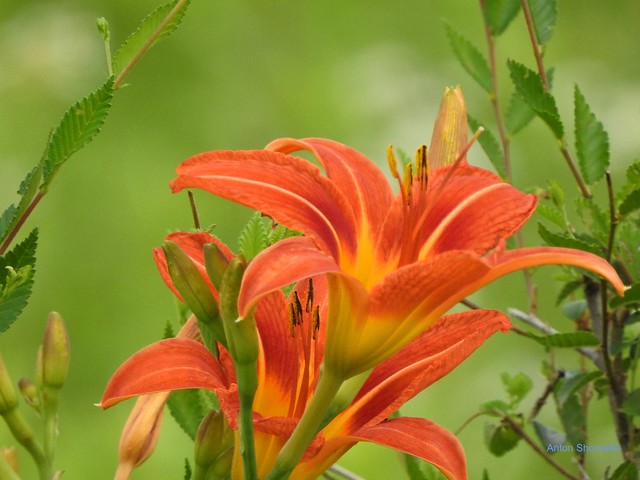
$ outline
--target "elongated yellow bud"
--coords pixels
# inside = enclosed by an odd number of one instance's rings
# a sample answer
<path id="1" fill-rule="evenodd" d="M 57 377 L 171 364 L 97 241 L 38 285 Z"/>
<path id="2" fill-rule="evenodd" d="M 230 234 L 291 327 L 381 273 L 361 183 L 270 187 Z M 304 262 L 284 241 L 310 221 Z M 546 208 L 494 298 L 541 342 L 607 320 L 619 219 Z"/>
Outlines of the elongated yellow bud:
<path id="1" fill-rule="evenodd" d="M 41 360 L 42 376 L 42 385 L 46 388 L 61 389 L 67 377 L 70 359 L 70 343 L 65 323 L 62 317 L 56 311 L 49 314 L 42 345 L 42 356 Z"/>
<path id="2" fill-rule="evenodd" d="M 454 88 L 447 87 L 443 96 L 435 124 L 429 148 L 429 162 L 431 168 L 437 168 L 454 163 L 467 144 L 468 132 L 466 107 L 461 88 L 459 86 Z"/>

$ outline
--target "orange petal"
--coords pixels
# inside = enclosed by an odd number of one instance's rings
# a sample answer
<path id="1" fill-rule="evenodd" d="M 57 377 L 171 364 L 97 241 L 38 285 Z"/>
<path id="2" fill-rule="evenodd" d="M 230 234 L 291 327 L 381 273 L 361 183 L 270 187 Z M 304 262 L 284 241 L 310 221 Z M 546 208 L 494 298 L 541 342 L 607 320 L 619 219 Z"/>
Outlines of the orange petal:
<path id="1" fill-rule="evenodd" d="M 580 250 L 555 247 L 535 247 L 517 249 L 498 253 L 489 257 L 492 267 L 489 273 L 480 281 L 482 285 L 478 285 L 477 288 L 507 274 L 517 270 L 551 264 L 573 266 L 583 268 L 599 275 L 608 281 L 615 289 L 620 296 L 624 295 L 626 287 L 613 267 L 602 257 Z"/>
<path id="2" fill-rule="evenodd" d="M 319 251 L 315 244 L 311 239 L 304 237 L 293 237 L 278 242 L 262 252 L 251 261 L 245 273 L 238 300 L 239 313 L 244 316 L 265 295 L 292 283 L 317 275 L 329 272 L 337 272 L 341 270 L 333 258 Z"/>
<path id="3" fill-rule="evenodd" d="M 194 388 L 204 388 L 212 390 L 222 390 L 227 388 L 226 377 L 215 357 L 200 343 L 194 340 L 185 338 L 173 338 L 157 342 L 139 351 L 122 364 L 110 379 L 100 404 L 102 408 L 106 409 L 124 400 L 135 396 L 171 390 Z"/>
<path id="4" fill-rule="evenodd" d="M 370 160 L 359 152 L 343 144 L 330 140 L 318 138 L 295 139 L 283 138 L 272 142 L 265 148 L 287 154 L 301 150 L 309 150 L 323 166 L 327 176 L 347 199 L 356 220 L 361 225 L 365 222 L 372 234 L 377 235 L 383 223 L 385 214 L 393 199 L 392 191 L 388 181 L 383 172 Z"/>
<path id="5" fill-rule="evenodd" d="M 434 465 L 450 480 L 466 480 L 467 476 L 465 455 L 462 446 L 452 433 L 440 426 L 426 419 L 406 417 L 399 417 L 360 430 L 354 434 L 348 436 L 349 439 L 360 441 L 368 441 L 400 451 L 420 458 Z"/>
<path id="6" fill-rule="evenodd" d="M 314 239 L 337 259 L 340 252 L 340 246 L 344 246 L 348 251 L 355 252 L 356 223 L 347 200 L 330 180 L 323 176 L 318 168 L 305 160 L 271 151 L 217 151 L 200 154 L 185 161 L 177 169 L 178 177 L 170 183 L 174 193 L 184 188 L 200 188 L 220 196 L 263 212 L 289 228 L 299 231 Z"/>
<path id="7" fill-rule="evenodd" d="M 501 329 L 504 333 L 511 327 L 511 323 L 503 313 L 491 310 L 476 310 L 445 316 L 394 355 L 376 367 L 372 372 L 347 411 L 332 422 L 326 429 L 328 435 L 351 432 L 363 427 L 377 423 L 388 417 L 405 403 L 436 381 L 449 373 L 486 341 L 492 335 Z"/>

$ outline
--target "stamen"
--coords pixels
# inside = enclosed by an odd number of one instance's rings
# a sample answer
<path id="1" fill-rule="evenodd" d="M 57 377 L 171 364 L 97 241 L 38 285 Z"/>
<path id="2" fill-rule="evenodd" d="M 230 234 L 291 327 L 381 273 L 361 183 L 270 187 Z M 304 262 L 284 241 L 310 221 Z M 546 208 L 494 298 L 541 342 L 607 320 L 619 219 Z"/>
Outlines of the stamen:
<path id="1" fill-rule="evenodd" d="M 301 325 L 303 322 L 303 312 L 302 305 L 296 290 L 293 293 L 293 300 L 291 304 L 293 309 L 295 325 Z"/>
<path id="2" fill-rule="evenodd" d="M 311 278 L 308 279 L 307 294 L 305 308 L 305 313 L 310 313 L 313 307 L 314 293 L 313 283 Z"/>
<path id="3" fill-rule="evenodd" d="M 290 332 L 291 337 L 295 337 L 295 325 L 296 327 L 295 319 L 295 315 L 293 303 L 289 303 L 287 307 L 287 311 L 288 315 Z"/>
<path id="4" fill-rule="evenodd" d="M 429 170 L 427 149 L 426 145 L 421 145 L 417 150 L 415 159 L 417 176 L 420 183 L 421 189 L 425 189 L 427 185 Z"/>
<path id="5" fill-rule="evenodd" d="M 313 311 L 312 317 L 313 321 L 313 331 L 312 335 L 313 341 L 317 339 L 318 332 L 320 328 L 320 321 L 319 306 L 315 304 Z"/>
<path id="6" fill-rule="evenodd" d="M 392 176 L 398 181 L 400 192 L 404 204 L 408 204 L 407 191 L 409 191 L 405 186 L 400 178 L 397 168 L 397 162 L 394 154 L 392 145 L 387 146 L 387 156 L 389 167 L 391 171 Z M 406 168 L 405 170 L 405 176 L 406 174 Z M 411 183 L 409 181 L 409 186 Z"/>
<path id="7" fill-rule="evenodd" d="M 412 165 L 408 164 L 405 168 L 403 179 L 403 187 L 404 187 L 402 195 L 406 205 L 410 206 L 411 202 L 411 187 L 413 180 L 413 176 Z"/>

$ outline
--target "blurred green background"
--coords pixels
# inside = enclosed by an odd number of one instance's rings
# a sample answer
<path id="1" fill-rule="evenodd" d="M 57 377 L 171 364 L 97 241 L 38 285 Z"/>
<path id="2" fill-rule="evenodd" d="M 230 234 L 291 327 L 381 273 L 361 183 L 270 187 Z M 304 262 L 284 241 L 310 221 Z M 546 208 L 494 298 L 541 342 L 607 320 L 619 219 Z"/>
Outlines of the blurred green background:
<path id="1" fill-rule="evenodd" d="M 212 149 L 259 148 L 277 136 L 321 136 L 340 140 L 382 163 L 389 143 L 409 151 L 428 141 L 440 97 L 446 85 L 462 84 L 471 114 L 481 119 L 491 118 L 485 95 L 456 62 L 446 40 L 444 19 L 485 50 L 478 2 L 441 0 L 390 2 L 386 0 L 305 2 L 249 0 L 194 0 L 178 33 L 154 47 L 128 78 L 129 86 L 118 92 L 109 119 L 96 141 L 69 161 L 23 231 L 40 226 L 35 293 L 20 320 L 0 338 L 0 348 L 14 378 L 32 377 L 36 352 L 48 312 L 57 309 L 67 321 L 72 344 L 72 366 L 62 405 L 57 466 L 65 470 L 65 480 L 112 478 L 120 430 L 132 403 L 104 412 L 95 407 L 111 374 L 128 355 L 161 337 L 164 324 L 176 317 L 175 301 L 156 273 L 151 251 L 170 230 L 191 228 L 192 223 L 186 195 L 171 195 L 168 185 L 179 162 L 193 154 Z M 107 74 L 103 46 L 94 19 L 103 15 L 110 23 L 114 50 L 145 14 L 159 4 L 154 0 L 3 0 L 0 4 L 0 208 L 14 201 L 17 185 L 42 153 L 47 135 L 71 103 L 99 86 Z M 573 82 L 577 83 L 611 136 L 614 180 L 638 153 L 640 133 L 640 3 L 631 0 L 559 2 L 558 26 L 547 53 L 547 65 L 557 65 L 554 88 L 563 117 L 571 125 Z M 538 395 L 545 386 L 539 371 L 541 348 L 515 335 L 497 335 L 452 374 L 415 398 L 402 413 L 430 418 L 453 431 L 483 402 L 504 396 L 498 374 L 524 371 L 534 379 Z M 481 478 L 485 466 L 492 479 L 543 478 L 558 478 L 523 442 L 502 460 L 488 455 L 482 440 L 483 419 L 477 420 L 460 434 L 468 459 L 470 478 Z M 536 120 L 513 143 L 515 183 L 522 188 L 554 178 L 574 188 L 546 127 Z M 191 458 L 190 442 L 167 416 L 157 452 L 135 475 L 135 479 L 182 478 L 184 457 Z M 340 464 L 369 479 L 399 478 L 398 454 L 376 446 L 358 445 Z M 200 193 L 197 197 L 203 223 L 216 225 L 215 233 L 232 245 L 249 211 Z M 488 308 L 526 307 L 522 275 L 514 275 L 473 298 Z M 533 66 L 521 15 L 498 42 L 502 87 L 507 85 L 503 62 L 511 56 Z M 555 270 L 549 267 L 536 274 L 540 292 L 540 314 L 560 330 L 572 327 L 552 307 L 557 288 L 549 279 Z M 592 443 L 614 444 L 615 437 L 605 399 L 591 409 Z M 596 479 L 607 465 L 621 463 L 617 453 L 593 453 L 587 462 Z M 20 451 L 25 480 L 37 476 L 27 455 Z M 469 156 L 474 164 L 489 165 L 477 145 Z M 13 443 L 4 426 L 0 430 L 0 446 Z M 540 417 L 558 428 L 550 407 Z M 529 244 L 540 244 L 531 227 Z M 535 399 L 533 394 L 524 404 L 529 410 Z"/>

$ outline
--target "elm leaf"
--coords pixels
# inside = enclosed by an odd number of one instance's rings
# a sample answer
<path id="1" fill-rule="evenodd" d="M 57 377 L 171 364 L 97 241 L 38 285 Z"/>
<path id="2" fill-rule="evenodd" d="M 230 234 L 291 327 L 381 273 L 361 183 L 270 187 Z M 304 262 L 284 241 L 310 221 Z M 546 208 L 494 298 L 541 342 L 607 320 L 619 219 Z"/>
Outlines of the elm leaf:
<path id="1" fill-rule="evenodd" d="M 498 36 L 503 33 L 520 10 L 520 0 L 486 0 L 483 5 L 483 13 L 485 20 L 491 28 L 491 32 L 493 36 Z"/>
<path id="2" fill-rule="evenodd" d="M 491 78 L 491 73 L 487 61 L 477 48 L 466 38 L 456 31 L 450 25 L 446 24 L 446 29 L 452 48 L 458 60 L 463 67 L 476 81 L 485 91 L 489 93 L 493 90 Z"/>
<path id="3" fill-rule="evenodd" d="M 555 26 L 557 15 L 556 0 L 528 0 L 528 3 L 534 25 L 537 40 L 540 45 L 546 44 L 550 39 L 553 33 Z"/>

